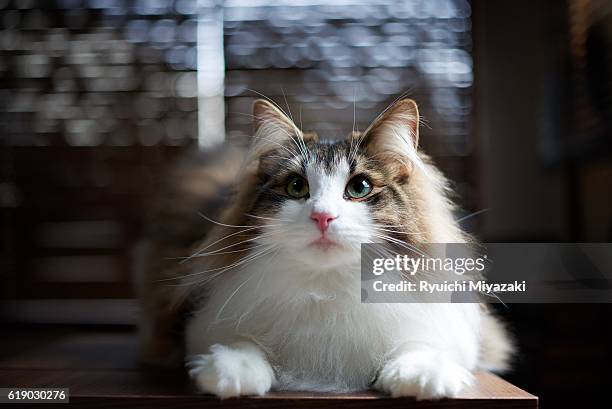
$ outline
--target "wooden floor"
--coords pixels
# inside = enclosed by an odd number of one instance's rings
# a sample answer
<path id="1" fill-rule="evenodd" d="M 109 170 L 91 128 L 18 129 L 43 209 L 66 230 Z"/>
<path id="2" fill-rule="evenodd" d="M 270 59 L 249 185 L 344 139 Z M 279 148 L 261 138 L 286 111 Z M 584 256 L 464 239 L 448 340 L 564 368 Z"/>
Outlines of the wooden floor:
<path id="1" fill-rule="evenodd" d="M 212 396 L 197 394 L 183 371 L 165 371 L 139 367 L 135 361 L 136 345 L 134 333 L 126 328 L 92 328 L 10 327 L 0 339 L 0 387 L 69 387 L 71 406 L 98 408 L 123 407 L 155 408 L 159 407 L 204 408 L 279 408 L 283 407 L 316 408 L 335 408 L 340 407 L 365 408 L 537 408 L 537 398 L 491 374 L 478 372 L 476 384 L 459 398 L 436 401 L 417 401 L 412 398 L 393 399 L 373 392 L 366 392 L 355 394 L 326 394 L 274 392 L 264 397 L 220 400 Z M 45 409 L 56 405 L 46 403 Z M 67 407 L 64 403 L 57 407 Z"/>

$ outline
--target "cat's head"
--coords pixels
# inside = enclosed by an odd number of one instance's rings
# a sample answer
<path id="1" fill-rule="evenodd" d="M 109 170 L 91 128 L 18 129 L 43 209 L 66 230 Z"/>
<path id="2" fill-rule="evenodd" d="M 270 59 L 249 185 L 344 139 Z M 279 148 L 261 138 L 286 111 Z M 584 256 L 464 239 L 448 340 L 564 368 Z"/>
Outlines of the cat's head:
<path id="1" fill-rule="evenodd" d="M 451 238 L 442 237 L 445 231 L 455 233 L 455 226 L 450 215 L 450 204 L 444 193 L 444 180 L 424 155 L 418 152 L 419 116 L 416 103 L 408 98 L 394 104 L 384 112 L 362 133 L 352 132 L 344 140 L 331 142 L 319 141 L 316 134 L 304 132 L 274 104 L 264 100 L 257 100 L 253 106 L 255 129 L 249 162 L 252 166 L 251 177 L 240 185 L 239 214 L 246 215 L 240 222 L 259 225 L 257 243 L 291 254 L 299 262 L 322 267 L 331 267 L 359 261 L 361 243 L 384 242 L 423 242 Z M 448 223 L 448 229 L 439 225 Z"/>

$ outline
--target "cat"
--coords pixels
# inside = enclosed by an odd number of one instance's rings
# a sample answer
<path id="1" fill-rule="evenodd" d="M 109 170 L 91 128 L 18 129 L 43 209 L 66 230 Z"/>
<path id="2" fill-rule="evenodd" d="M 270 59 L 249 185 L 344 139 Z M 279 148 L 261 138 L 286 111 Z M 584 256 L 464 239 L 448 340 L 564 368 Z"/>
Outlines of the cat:
<path id="1" fill-rule="evenodd" d="M 403 303 L 373 304 L 361 303 L 360 280 L 360 244 L 374 242 L 434 243 L 459 243 L 473 240 L 454 221 L 447 180 L 418 146 L 419 114 L 415 101 L 405 98 L 388 107 L 364 132 L 352 132 L 342 141 L 322 141 L 315 133 L 302 131 L 278 106 L 264 99 L 253 102 L 254 134 L 249 148 L 242 154 L 243 167 L 224 166 L 218 185 L 230 186 L 236 177 L 232 196 L 218 220 L 201 213 L 209 231 L 195 232 L 175 248 L 185 251 L 190 239 L 201 236 L 188 257 L 163 263 L 150 263 L 140 281 L 147 283 L 140 291 L 146 303 L 143 337 L 147 359 L 160 362 L 180 359 L 184 353 L 190 374 L 200 391 L 224 398 L 266 394 L 269 390 L 350 391 L 373 388 L 396 397 L 415 396 L 419 399 L 454 397 L 473 382 L 474 369 L 507 370 L 513 346 L 504 324 L 482 304 Z M 195 171 L 195 176 L 174 182 L 210 191 L 210 179 Z M 150 241 L 148 255 L 168 254 L 154 241 Z M 174 331 L 178 321 L 184 323 L 181 331 Z"/>

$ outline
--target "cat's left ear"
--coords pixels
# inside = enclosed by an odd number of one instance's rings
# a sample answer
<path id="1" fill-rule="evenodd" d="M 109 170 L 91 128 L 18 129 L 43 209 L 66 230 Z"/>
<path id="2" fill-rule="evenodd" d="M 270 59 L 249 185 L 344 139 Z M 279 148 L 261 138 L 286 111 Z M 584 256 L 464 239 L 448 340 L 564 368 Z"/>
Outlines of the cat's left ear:
<path id="1" fill-rule="evenodd" d="M 369 156 L 394 167 L 398 180 L 406 179 L 415 162 L 419 160 L 417 152 L 419 136 L 419 114 L 417 104 L 411 99 L 404 99 L 395 103 L 382 113 L 358 138 L 360 148 L 365 150 Z"/>

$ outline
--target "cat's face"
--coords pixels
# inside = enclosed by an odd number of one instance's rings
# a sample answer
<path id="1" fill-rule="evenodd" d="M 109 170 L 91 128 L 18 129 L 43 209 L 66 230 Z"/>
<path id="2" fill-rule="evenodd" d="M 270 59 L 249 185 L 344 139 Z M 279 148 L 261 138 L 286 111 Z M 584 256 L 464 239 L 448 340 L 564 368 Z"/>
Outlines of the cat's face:
<path id="1" fill-rule="evenodd" d="M 404 240 L 407 229 L 414 225 L 411 213 L 412 208 L 408 186 L 416 157 L 416 131 L 418 116 L 415 103 L 403 101 L 380 118 L 363 134 L 352 133 L 346 140 L 332 143 L 318 142 L 316 135 L 303 133 L 270 103 L 258 101 L 254 109 L 256 117 L 263 119 L 257 131 L 254 150 L 257 160 L 257 186 L 252 189 L 248 212 L 254 216 L 262 227 L 258 243 L 271 246 L 290 254 L 300 262 L 321 267 L 332 267 L 358 261 L 361 243 Z"/>
<path id="2" fill-rule="evenodd" d="M 345 143 L 326 145 L 308 144 L 306 153 L 295 155 L 285 152 L 284 159 L 263 160 L 261 176 L 262 186 L 253 211 L 278 220 L 271 220 L 266 229 L 268 236 L 263 241 L 275 244 L 293 253 L 295 257 L 306 262 L 316 261 L 328 265 L 351 261 L 359 250 L 360 243 L 372 241 L 372 226 L 377 216 L 384 217 L 384 208 L 380 206 L 381 196 L 388 196 L 380 172 L 369 172 L 362 160 L 353 160 L 350 156 L 350 146 Z"/>

